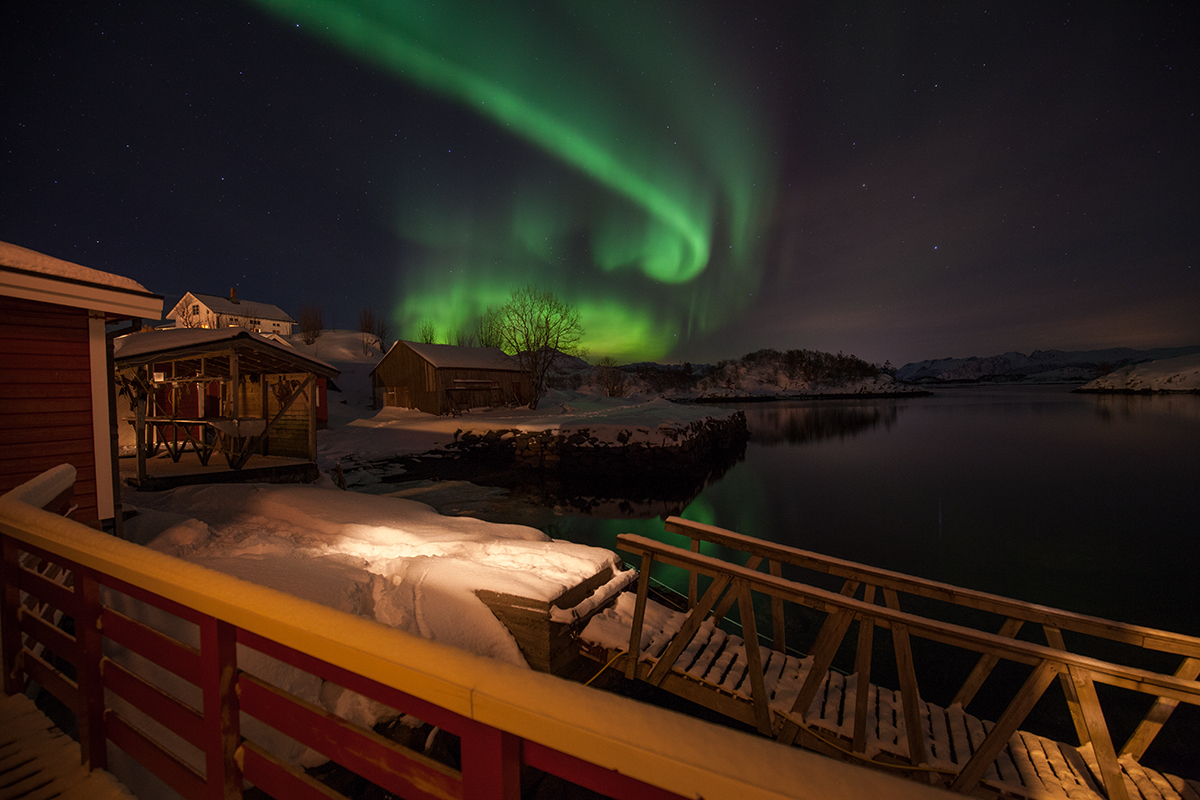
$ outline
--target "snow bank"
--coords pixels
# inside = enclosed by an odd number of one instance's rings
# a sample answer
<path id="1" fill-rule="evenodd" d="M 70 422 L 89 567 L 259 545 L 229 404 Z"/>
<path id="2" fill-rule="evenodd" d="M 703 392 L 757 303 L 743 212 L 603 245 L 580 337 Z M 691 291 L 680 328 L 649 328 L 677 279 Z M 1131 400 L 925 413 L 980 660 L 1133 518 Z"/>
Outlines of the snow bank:
<path id="1" fill-rule="evenodd" d="M 526 663 L 511 635 L 474 593 L 479 588 L 549 602 L 606 567 L 621 573 L 620 559 L 610 551 L 553 539 L 527 526 L 491 523 L 467 517 L 444 517 L 423 503 L 391 497 L 366 495 L 313 486 L 281 485 L 189 486 L 162 493 L 131 493 L 124 498 L 143 512 L 127 521 L 126 534 L 133 541 L 204 566 L 438 641 L 519 665 Z"/>
<path id="2" fill-rule="evenodd" d="M 542 398 L 538 409 L 476 409 L 458 416 L 437 416 L 410 409 L 385 408 L 372 417 L 353 421 L 341 429 L 319 433 L 319 465 L 326 471 L 342 460 L 361 463 L 381 460 L 401 455 L 418 455 L 446 448 L 464 434 L 482 435 L 490 431 L 552 432 L 566 434 L 586 430 L 590 438 L 610 447 L 637 442 L 659 445 L 678 442 L 678 432 L 699 421 L 710 418 L 727 419 L 737 411 L 674 403 L 661 397 L 606 398 L 578 393 L 551 390 Z"/>
<path id="3" fill-rule="evenodd" d="M 1194 354 L 1123 367 L 1084 385 L 1077 391 L 1090 392 L 1200 392 L 1200 354 Z"/>

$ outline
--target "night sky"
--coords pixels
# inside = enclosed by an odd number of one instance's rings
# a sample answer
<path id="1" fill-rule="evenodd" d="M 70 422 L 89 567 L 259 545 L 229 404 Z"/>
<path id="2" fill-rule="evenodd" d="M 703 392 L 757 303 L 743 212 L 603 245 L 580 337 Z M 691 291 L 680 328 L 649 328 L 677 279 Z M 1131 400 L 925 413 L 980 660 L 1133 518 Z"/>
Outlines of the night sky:
<path id="1" fill-rule="evenodd" d="M 412 338 L 426 319 L 447 337 L 526 282 L 552 289 L 580 308 L 592 358 L 716 361 L 764 347 L 845 351 L 878 363 L 1032 350 L 1200 345 L 1200 129 L 1200 3 L 971 4 L 695 2 L 431 2 L 156 1 L 92 4 L 8 3 L 0 14 L 0 239 L 137 280 L 172 304 L 187 290 L 275 303 L 296 317 L 305 304 L 321 307 L 327 327 L 354 328 L 364 305 L 390 316 L 393 335 Z"/>

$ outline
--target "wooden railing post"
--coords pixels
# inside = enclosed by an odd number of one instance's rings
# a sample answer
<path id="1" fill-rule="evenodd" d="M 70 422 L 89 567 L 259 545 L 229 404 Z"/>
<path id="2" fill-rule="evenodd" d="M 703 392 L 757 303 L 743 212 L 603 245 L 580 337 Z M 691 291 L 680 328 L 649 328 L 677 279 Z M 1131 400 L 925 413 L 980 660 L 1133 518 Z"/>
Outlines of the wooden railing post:
<path id="1" fill-rule="evenodd" d="M 462 785 L 463 797 L 484 800 L 520 800 L 520 789 L 521 741 L 517 736 L 483 724 L 476 723 L 461 732 Z"/>
<path id="2" fill-rule="evenodd" d="M 756 726 L 762 735 L 771 736 L 773 729 L 763 674 L 763 664 L 759 645 L 750 585 L 744 580 L 739 579 L 734 581 L 734 592 L 737 597 L 742 626 L 748 673 L 748 677 L 751 683 L 751 692 L 755 715 Z"/>
<path id="3" fill-rule="evenodd" d="M 783 598 L 772 596 L 771 603 L 773 634 L 772 648 L 781 653 L 786 653 L 786 633 Z M 773 559 L 769 561 L 769 571 L 771 575 L 778 578 L 782 578 L 782 569 L 780 561 Z"/>
<path id="4" fill-rule="evenodd" d="M 18 672 L 18 660 L 22 645 L 22 637 L 18 616 L 20 607 L 18 546 L 16 540 L 6 535 L 0 535 L 0 545 L 2 545 L 2 563 L 0 563 L 0 578 L 3 582 L 3 592 L 0 596 L 0 632 L 2 636 L 0 643 L 0 659 L 3 671 L 3 688 L 6 695 L 18 694 L 24 690 L 24 679 Z"/>
<path id="5" fill-rule="evenodd" d="M 926 762 L 926 751 L 920 711 L 920 697 L 913 659 L 909 632 L 907 626 L 894 623 L 891 628 L 896 663 L 901 693 L 903 716 L 905 724 L 910 761 L 915 766 Z M 895 611 L 901 611 L 896 591 L 885 587 L 883 591 L 887 607 Z"/>
<path id="6" fill-rule="evenodd" d="M 635 605 L 635 610 L 630 630 L 630 642 L 625 672 L 626 678 L 633 680 L 637 677 L 638 662 L 640 658 L 640 644 L 649 584 L 650 574 L 653 557 L 648 551 L 642 554 L 639 575 L 638 590 Z"/>
<path id="7" fill-rule="evenodd" d="M 856 652 L 855 669 L 857 677 L 854 720 L 853 751 L 860 754 L 865 753 L 867 737 L 867 725 L 874 629 L 874 618 L 864 616 L 860 619 Z M 874 603 L 875 586 L 868 584 L 864 590 L 864 602 L 869 604 Z"/>
<path id="8" fill-rule="evenodd" d="M 240 727 L 240 712 L 237 687 L 236 627 L 215 617 L 204 617 L 200 625 L 200 647 L 206 774 L 205 778 L 209 797 L 215 800 L 240 800 L 242 795 L 243 772 L 237 763 L 236 752 L 241 744 Z"/>
<path id="9" fill-rule="evenodd" d="M 693 569 L 689 569 L 688 596 L 688 608 L 691 609 L 696 605 L 698 594 L 698 573 Z M 690 540 L 690 549 L 692 553 L 700 553 L 700 539 L 693 537 Z"/>
<path id="10" fill-rule="evenodd" d="M 1129 800 L 1122 772 L 1100 704 L 1091 675 L 1084 669 L 1069 665 L 1068 671 L 1076 693 L 1085 725 L 1088 733 L 1104 787 L 1109 800 Z"/>
<path id="11" fill-rule="evenodd" d="M 107 750 L 104 723 L 105 699 L 101 668 L 102 655 L 101 607 L 98 582 L 91 569 L 77 565 L 74 569 L 74 591 L 80 595 L 80 609 L 75 621 L 75 635 L 78 645 L 79 661 L 76 665 L 80 702 L 78 713 L 79 739 L 81 762 L 91 769 L 105 769 L 107 765 Z"/>
<path id="12" fill-rule="evenodd" d="M 1076 732 L 1080 746 L 1088 744 L 1090 737 L 1081 709 L 1079 699 L 1069 673 L 1064 672 L 1059 675 L 1060 681 L 1068 707 Z M 1065 652 L 1067 650 L 1061 630 L 1049 625 L 1042 625 L 1049 646 Z"/>

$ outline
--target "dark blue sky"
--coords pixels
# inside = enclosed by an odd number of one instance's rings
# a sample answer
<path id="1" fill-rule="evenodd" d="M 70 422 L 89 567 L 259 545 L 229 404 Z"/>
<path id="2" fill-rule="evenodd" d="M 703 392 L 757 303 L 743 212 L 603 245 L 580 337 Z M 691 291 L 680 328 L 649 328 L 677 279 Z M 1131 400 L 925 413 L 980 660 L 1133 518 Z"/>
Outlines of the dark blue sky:
<path id="1" fill-rule="evenodd" d="M 1200 214 L 1196 108 L 1200 87 L 1197 4 L 868 4 L 728 3 L 667 4 L 679 36 L 736 73 L 737 97 L 761 117 L 775 185 L 760 199 L 754 285 L 717 324 L 685 334 L 669 358 L 708 362 L 765 347 L 840 350 L 879 362 L 1028 350 L 1200 344 Z M 561 168 L 554 158 L 436 93 L 414 86 L 254 5 L 228 2 L 120 3 L 62 9 L 19 1 L 0 10 L 0 239 L 138 280 L 171 303 L 187 290 L 224 294 L 233 285 L 244 298 L 276 303 L 294 315 L 306 304 L 320 304 L 329 323 L 352 328 L 363 305 L 395 310 L 427 264 L 428 242 L 414 242 L 394 220 L 398 204 L 418 205 L 443 174 L 468 203 L 503 194 L 508 181 Z M 710 114 L 733 113 L 717 102 Z"/>

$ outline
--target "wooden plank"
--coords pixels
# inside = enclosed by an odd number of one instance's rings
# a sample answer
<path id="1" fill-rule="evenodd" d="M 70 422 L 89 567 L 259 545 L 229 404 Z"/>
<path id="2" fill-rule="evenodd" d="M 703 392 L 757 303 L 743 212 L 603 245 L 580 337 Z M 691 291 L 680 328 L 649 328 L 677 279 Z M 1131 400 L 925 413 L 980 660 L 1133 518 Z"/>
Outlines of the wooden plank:
<path id="1" fill-rule="evenodd" d="M 81 610 L 79 600 L 73 590 L 35 571 L 23 567 L 19 572 L 19 578 L 18 583 L 20 590 L 28 593 L 39 601 L 48 603 L 55 608 L 73 616 L 77 616 Z"/>
<path id="2" fill-rule="evenodd" d="M 712 632 L 706 644 L 692 666 L 688 669 L 686 674 L 698 680 L 704 679 L 710 668 L 723 649 L 727 635 L 722 629 L 716 628 L 715 623 Z"/>
<path id="3" fill-rule="evenodd" d="M 390 686 L 378 682 L 341 667 L 252 633 L 238 629 L 238 643 L 330 682 L 335 683 L 402 713 L 410 714 L 453 733 L 457 730 L 463 718 L 456 713 Z"/>
<path id="4" fill-rule="evenodd" d="M 555 775 L 583 788 L 611 797 L 637 798 L 641 800 L 682 800 L 681 796 L 622 774 L 616 770 L 610 770 L 529 740 L 522 740 L 521 745 L 521 759 L 524 764 L 547 773 Z"/>
<path id="5" fill-rule="evenodd" d="M 892 625 L 892 636 L 901 692 L 903 712 L 907 734 L 909 759 L 912 764 L 919 765 L 926 763 L 927 759 L 920 713 L 920 700 L 908 629 L 903 625 Z M 894 589 L 884 588 L 883 592 L 888 607 L 896 611 L 900 611 L 898 598 Z"/>
<path id="6" fill-rule="evenodd" d="M 773 729 L 763 674 L 763 667 L 750 588 L 746 580 L 735 581 L 735 591 L 737 595 L 746 650 L 748 675 L 751 687 L 751 695 L 756 717 L 756 726 L 762 735 L 771 736 Z"/>
<path id="7" fill-rule="evenodd" d="M 46 690 L 74 712 L 78 714 L 81 700 L 77 684 L 62 672 L 26 648 L 21 651 L 22 665 L 26 673 Z"/>
<path id="8" fill-rule="evenodd" d="M 105 725 L 107 736 L 113 743 L 187 800 L 207 800 L 207 792 L 203 777 L 180 759 L 116 713 L 110 710 L 105 713 Z"/>
<path id="9" fill-rule="evenodd" d="M 206 767 L 205 776 L 214 797 L 240 798 L 243 777 L 236 753 L 241 741 L 238 692 L 238 673 L 236 647 L 236 629 L 232 624 L 207 616 L 200 624 L 200 668 L 203 696 L 202 736 Z"/>
<path id="10" fill-rule="evenodd" d="M 870 697 L 869 689 L 871 674 L 871 664 L 873 648 L 874 622 L 870 617 L 859 618 L 859 629 L 856 649 L 855 666 L 859 689 L 856 693 L 854 716 L 854 730 L 852 744 L 853 751 L 857 753 L 865 752 L 867 737 L 867 704 Z M 875 587 L 869 584 L 864 591 L 864 602 L 870 604 L 874 602 Z"/>
<path id="11" fill-rule="evenodd" d="M 103 686 L 199 750 L 204 751 L 203 715 L 199 711 L 137 675 L 117 663 L 105 658 L 102 663 Z"/>
<path id="12" fill-rule="evenodd" d="M 675 664 L 680 655 L 691 642 L 730 583 L 729 577 L 714 579 L 697 606 L 693 607 L 688 618 L 675 636 L 650 674 L 647 680 L 651 685 L 660 686 L 666 674 Z"/>
<path id="13" fill-rule="evenodd" d="M 1056 676 L 1056 669 L 1050 661 L 1042 661 L 1033 671 L 982 743 L 951 784 L 950 790 L 966 794 L 973 791 L 1001 750 Z"/>
<path id="14" fill-rule="evenodd" d="M 1119 755 L 1128 755 L 1135 759 L 1139 760 L 1180 702 L 1172 698 L 1158 697 L 1151 708 L 1122 748 Z M 1200 659 L 1187 657 L 1173 675 L 1186 680 L 1195 680 L 1200 673 Z"/>
<path id="15" fill-rule="evenodd" d="M 985 653 L 980 658 L 971 672 L 952 700 L 951 705 L 960 704 L 964 709 L 968 707 L 973 698 L 999 661 L 999 657 L 992 653 Z M 1014 638 L 1024 624 L 1022 620 L 1009 617 L 1005 621 L 996 635 L 1010 639 Z"/>
<path id="16" fill-rule="evenodd" d="M 803 715 L 815 697 L 820 684 L 829 668 L 854 615 L 850 610 L 843 608 L 831 613 L 824 622 L 813 647 L 813 663 L 802 687 L 792 707 L 791 712 Z"/>
<path id="17" fill-rule="evenodd" d="M 352 724 L 320 708 L 243 673 L 239 679 L 241 710 L 330 758 L 387 790 L 405 797 L 422 798 L 452 798 L 462 796 L 462 775 L 417 752 L 402 747 L 371 731 Z"/>
<path id="18" fill-rule="evenodd" d="M 19 610 L 20 630 L 42 645 L 57 657 L 65 659 L 74 665 L 79 664 L 79 648 L 76 639 L 54 625 L 23 608 Z"/>
<path id="19" fill-rule="evenodd" d="M 1062 672 L 1059 676 L 1060 681 L 1080 746 L 1089 741 L 1087 728 L 1083 718 L 1078 697 L 1068 672 Z M 1049 646 L 1058 650 L 1066 651 L 1067 649 L 1060 629 L 1050 625 L 1043 625 L 1043 631 Z"/>
<path id="20" fill-rule="evenodd" d="M 184 644 L 110 608 L 105 608 L 102 614 L 102 627 L 106 637 L 197 686 L 201 686 L 200 655 L 196 649 Z"/>
<path id="21" fill-rule="evenodd" d="M 1104 785 L 1109 800 L 1130 800 L 1121 771 L 1091 675 L 1086 672 L 1071 665 L 1068 669 L 1078 697 L 1082 714 L 1099 769 L 1099 776 Z"/>
<path id="22" fill-rule="evenodd" d="M 641 559 L 638 587 L 634 613 L 630 629 L 629 657 L 626 669 L 626 678 L 632 680 L 637 677 L 637 665 L 640 658 L 642 629 L 644 621 L 651 567 L 653 562 L 652 553 L 644 552 Z"/>
<path id="23" fill-rule="evenodd" d="M 868 582 L 913 594 L 1021 619 L 1160 650 L 1200 657 L 1200 638 L 1063 611 L 993 594 L 937 582 L 770 542 L 723 529 L 674 517 L 666 519 L 665 527 L 668 531 L 714 543 L 727 547 L 824 573 Z"/>
<path id="24" fill-rule="evenodd" d="M 786 628 L 783 598 L 771 597 L 771 613 L 773 630 L 772 649 L 781 652 L 786 652 Z M 782 578 L 782 564 L 777 560 L 771 559 L 769 563 L 769 573 L 776 578 Z"/>
<path id="25" fill-rule="evenodd" d="M 244 775 L 246 780 L 270 797 L 292 800 L 346 800 L 345 796 L 332 790 L 291 765 L 277 758 L 247 739 L 242 745 L 244 756 Z"/>

